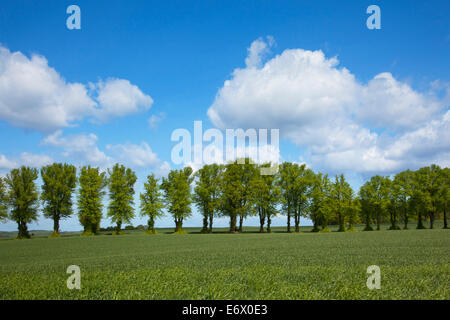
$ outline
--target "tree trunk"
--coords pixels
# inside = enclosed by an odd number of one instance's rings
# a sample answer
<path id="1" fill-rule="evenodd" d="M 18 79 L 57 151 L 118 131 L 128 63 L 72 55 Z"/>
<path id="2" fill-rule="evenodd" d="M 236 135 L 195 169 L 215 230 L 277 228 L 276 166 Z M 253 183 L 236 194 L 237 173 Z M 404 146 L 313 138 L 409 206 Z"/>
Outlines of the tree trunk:
<path id="1" fill-rule="evenodd" d="M 339 210 L 338 215 L 339 227 L 338 232 L 343 232 L 345 231 L 344 220 L 342 215 L 340 211 Z"/>
<path id="2" fill-rule="evenodd" d="M 373 228 L 371 227 L 370 220 L 370 214 L 366 214 L 366 225 L 364 231 L 373 231 Z"/>
<path id="3" fill-rule="evenodd" d="M 381 221 L 381 216 L 378 212 L 377 217 L 377 231 L 381 230 L 380 229 Z"/>
<path id="4" fill-rule="evenodd" d="M 242 215 L 240 215 L 239 218 L 239 230 L 237 231 L 242 232 L 244 216 Z"/>
<path id="5" fill-rule="evenodd" d="M 121 231 L 122 220 L 121 222 L 120 218 L 117 222 L 116 231 L 118 233 L 122 232 Z"/>
<path id="6" fill-rule="evenodd" d="M 447 214 L 445 206 L 444 209 L 444 218 L 443 216 L 444 222 L 444 227 L 442 228 L 447 229 L 448 229 L 447 222 Z"/>
<path id="7" fill-rule="evenodd" d="M 150 216 L 150 218 L 148 222 L 148 231 L 149 231 L 153 232 L 154 230 L 154 217 L 152 216 Z"/>
<path id="8" fill-rule="evenodd" d="M 313 227 L 312 232 L 317 232 L 321 229 L 319 229 L 319 224 L 317 220 L 319 219 L 315 218 L 313 220 Z"/>
<path id="9" fill-rule="evenodd" d="M 208 216 L 206 213 L 203 217 L 203 227 L 201 231 L 201 233 L 207 233 L 208 231 Z"/>
<path id="10" fill-rule="evenodd" d="M 270 233 L 271 233 L 271 219 L 269 214 L 267 217 L 267 232 Z"/>
<path id="11" fill-rule="evenodd" d="M 236 215 L 231 215 L 230 218 L 230 232 L 236 232 Z"/>
<path id="12" fill-rule="evenodd" d="M 213 223 L 213 216 L 214 218 L 213 214 L 210 214 L 209 217 L 209 227 L 208 232 L 211 233 L 212 233 Z"/>
<path id="13" fill-rule="evenodd" d="M 181 232 L 182 230 L 182 220 L 181 218 L 179 219 L 175 219 L 176 229 L 175 227 L 175 232 Z"/>
<path id="14" fill-rule="evenodd" d="M 405 230 L 408 229 L 408 214 L 406 210 L 405 209 L 404 216 L 404 228 Z"/>
<path id="15" fill-rule="evenodd" d="M 301 215 L 297 214 L 294 216 L 295 226 L 295 231 L 296 233 L 300 232 L 299 226 L 300 220 L 300 216 Z"/>
<path id="16" fill-rule="evenodd" d="M 435 216 L 434 212 L 430 212 L 430 229 L 433 229 L 434 220 L 434 216 Z"/>
<path id="17" fill-rule="evenodd" d="M 60 217 L 56 216 L 54 218 L 54 233 L 59 234 L 59 218 Z"/>
<path id="18" fill-rule="evenodd" d="M 18 238 L 21 239 L 26 238 L 30 238 L 30 236 L 28 232 L 26 222 L 19 220 L 18 225 Z"/>
<path id="19" fill-rule="evenodd" d="M 287 214 L 287 232 L 290 233 L 291 231 L 290 221 L 291 217 L 291 211 L 290 206 L 288 203 Z"/>
<path id="20" fill-rule="evenodd" d="M 94 234 L 96 234 L 99 230 L 100 229 L 99 222 L 95 223 L 94 223 L 90 225 L 91 229 L 91 232 Z"/>
<path id="21" fill-rule="evenodd" d="M 264 232 L 265 216 L 261 210 L 259 213 L 260 224 L 260 228 L 259 232 L 262 233 Z"/>
<path id="22" fill-rule="evenodd" d="M 418 222 L 417 229 L 425 229 L 425 228 L 422 221 L 422 215 L 420 211 L 419 210 L 418 217 Z"/>

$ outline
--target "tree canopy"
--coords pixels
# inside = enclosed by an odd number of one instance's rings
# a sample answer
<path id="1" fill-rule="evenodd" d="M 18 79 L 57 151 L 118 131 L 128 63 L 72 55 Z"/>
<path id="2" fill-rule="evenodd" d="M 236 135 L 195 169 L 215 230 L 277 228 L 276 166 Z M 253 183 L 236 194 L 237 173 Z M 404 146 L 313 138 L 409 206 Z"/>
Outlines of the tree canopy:
<path id="1" fill-rule="evenodd" d="M 7 175 L 5 181 L 9 188 L 8 196 L 7 197 L 10 210 L 9 219 L 15 221 L 18 225 L 18 238 L 29 238 L 30 236 L 27 228 L 27 224 L 33 221 L 36 221 L 38 216 L 39 198 L 39 192 L 35 181 L 38 177 L 38 169 L 23 166 L 18 169 L 13 169 Z"/>
<path id="2" fill-rule="evenodd" d="M 66 218 L 73 214 L 72 205 L 72 195 L 75 189 L 77 180 L 75 166 L 67 164 L 56 163 L 43 167 L 41 170 L 41 175 L 43 183 L 42 188 L 41 199 L 44 203 L 43 212 L 44 216 L 53 220 L 54 222 L 54 234 L 59 234 L 59 225 L 60 219 Z"/>

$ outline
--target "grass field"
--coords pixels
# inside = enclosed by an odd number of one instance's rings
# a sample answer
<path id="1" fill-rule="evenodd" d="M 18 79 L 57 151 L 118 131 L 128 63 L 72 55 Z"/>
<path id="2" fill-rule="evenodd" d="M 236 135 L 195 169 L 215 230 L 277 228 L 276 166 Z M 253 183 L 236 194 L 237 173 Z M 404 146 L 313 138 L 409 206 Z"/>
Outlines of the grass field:
<path id="1" fill-rule="evenodd" d="M 29 240 L 0 240 L 0 299 L 450 299 L 450 231 L 441 229 L 336 233 L 336 232 L 316 234 L 308 232 L 293 234 L 278 232 L 270 234 L 259 234 L 255 232 L 256 228 L 248 228 L 246 233 L 236 234 L 217 233 L 208 235 L 198 234 L 176 235 L 169 234 L 169 230 L 160 230 L 157 236 L 146 235 L 142 232 L 131 232 L 122 236 L 103 235 L 92 237 L 82 237 L 75 235 L 51 239 L 42 237 Z M 369 290 L 366 285 L 367 275 L 366 270 L 369 265 L 378 265 L 381 269 L 381 290 Z M 78 265 L 81 269 L 81 290 L 69 290 L 66 286 L 68 265 Z"/>

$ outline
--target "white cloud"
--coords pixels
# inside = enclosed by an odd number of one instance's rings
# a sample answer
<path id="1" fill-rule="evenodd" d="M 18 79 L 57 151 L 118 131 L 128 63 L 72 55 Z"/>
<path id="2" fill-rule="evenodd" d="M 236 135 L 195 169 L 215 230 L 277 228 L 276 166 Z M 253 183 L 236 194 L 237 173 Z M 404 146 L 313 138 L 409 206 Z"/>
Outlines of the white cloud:
<path id="1" fill-rule="evenodd" d="M 9 158 L 2 154 L 0 154 L 0 170 L 7 171 L 12 170 L 10 169 L 18 168 L 23 165 L 37 168 L 41 168 L 41 167 L 52 163 L 53 159 L 46 155 L 34 154 L 26 152 L 22 152 L 19 158 Z"/>
<path id="2" fill-rule="evenodd" d="M 152 151 L 150 147 L 146 142 L 143 142 L 139 145 L 130 143 L 114 145 L 107 145 L 107 149 L 113 154 L 115 159 L 120 162 L 124 164 L 133 168 L 138 168 L 149 169 L 149 171 L 153 171 L 157 176 L 162 176 L 167 175 L 170 170 L 170 165 L 169 163 L 158 158 L 157 154 Z"/>
<path id="3" fill-rule="evenodd" d="M 1 154 L 0 155 L 0 170 L 10 170 L 19 166 L 18 163 L 12 160 L 7 158 L 5 155 Z"/>
<path id="4" fill-rule="evenodd" d="M 272 47 L 274 43 L 274 38 L 271 36 L 266 36 L 267 42 L 260 38 L 252 42 L 252 43 L 248 49 L 248 55 L 245 61 L 247 68 L 256 67 L 260 67 L 262 62 L 263 57 L 269 53 L 270 53 L 270 47 Z"/>
<path id="5" fill-rule="evenodd" d="M 54 160 L 52 158 L 46 155 L 42 155 L 34 154 L 26 152 L 21 153 L 21 162 L 23 165 L 40 168 L 41 167 L 51 164 Z"/>
<path id="6" fill-rule="evenodd" d="M 66 81 L 54 68 L 50 67 L 45 57 L 33 54 L 30 59 L 20 52 L 11 52 L 6 48 L 0 46 L 0 119 L 5 120 L 14 126 L 46 132 L 51 132 L 57 129 L 74 125 L 83 119 L 89 117 L 104 121 L 112 117 L 123 116 L 150 108 L 153 102 L 151 97 L 141 92 L 138 87 L 123 79 L 109 79 L 104 82 L 100 81 L 96 84 L 85 85 L 80 83 L 71 83 Z"/>
<path id="7" fill-rule="evenodd" d="M 83 164 L 88 164 L 104 168 L 109 166 L 113 163 L 113 159 L 100 150 L 97 145 L 98 137 L 94 134 L 77 134 L 64 137 L 62 135 L 62 131 L 58 130 L 44 139 L 42 143 L 49 146 L 58 147 L 63 149 L 62 155 L 66 158 L 74 162 L 79 162 Z"/>
<path id="8" fill-rule="evenodd" d="M 273 128 L 280 129 L 280 136 L 289 139 L 297 145 L 305 148 L 308 163 L 317 168 L 336 171 L 379 172 L 389 172 L 401 169 L 408 165 L 436 162 L 443 157 L 450 143 L 450 137 L 442 132 L 446 130 L 448 115 L 444 116 L 447 98 L 439 98 L 434 90 L 424 93 L 416 91 L 407 84 L 397 80 L 389 73 L 381 73 L 366 84 L 359 83 L 351 72 L 343 67 L 339 67 L 337 57 L 327 58 L 322 51 L 311 51 L 300 49 L 288 49 L 263 64 L 262 57 L 270 43 L 264 45 L 259 38 L 250 46 L 245 68 L 233 70 L 231 79 L 226 80 L 208 111 L 208 115 L 215 126 L 222 129 L 229 128 Z M 399 156 L 395 156 L 400 148 L 405 151 Z"/>
<path id="9" fill-rule="evenodd" d="M 160 163 L 160 161 L 156 153 L 153 152 L 150 147 L 146 142 L 142 142 L 141 145 L 133 144 L 130 143 L 114 145 L 107 145 L 107 149 L 111 151 L 115 154 L 117 158 L 134 166 L 139 167 L 150 167 Z"/>
<path id="10" fill-rule="evenodd" d="M 132 84 L 128 80 L 120 79 L 109 79 L 105 82 L 100 82 L 95 85 L 95 87 L 98 92 L 97 100 L 101 106 L 101 109 L 96 109 L 95 114 L 98 119 L 105 121 L 112 117 L 120 117 L 149 109 L 153 103 L 153 99 L 148 95 L 144 94 L 138 87 Z"/>
<path id="11" fill-rule="evenodd" d="M 380 127 L 386 127 L 390 130 L 395 132 L 417 128 L 424 125 L 442 109 L 443 103 L 431 94 L 427 95 L 413 90 L 409 85 L 397 81 L 391 74 L 386 72 L 376 76 L 363 88 L 360 108 L 357 112 L 362 121 L 366 121 L 373 126 Z"/>
<path id="12" fill-rule="evenodd" d="M 98 166 L 104 169 L 111 167 L 114 163 L 118 162 L 128 166 L 134 169 L 144 168 L 153 170 L 159 176 L 167 174 L 170 169 L 170 165 L 166 162 L 159 159 L 156 153 L 153 152 L 148 144 L 143 142 L 139 145 L 130 143 L 113 145 L 106 145 L 106 152 L 102 151 L 98 146 L 98 138 L 94 133 L 86 134 L 78 134 L 63 136 L 61 129 L 45 138 L 41 144 L 62 149 L 62 156 L 72 162 L 82 165 L 89 165 Z"/>

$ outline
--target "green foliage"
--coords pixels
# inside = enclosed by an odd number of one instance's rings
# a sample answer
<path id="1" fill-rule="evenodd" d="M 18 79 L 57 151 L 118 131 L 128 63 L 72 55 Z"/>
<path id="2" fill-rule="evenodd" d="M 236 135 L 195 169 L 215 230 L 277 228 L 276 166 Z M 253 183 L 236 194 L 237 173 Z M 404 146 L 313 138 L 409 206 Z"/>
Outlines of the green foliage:
<path id="1" fill-rule="evenodd" d="M 2 177 L 0 177 L 0 222 L 2 221 L 6 221 L 6 220 L 8 216 L 8 205 L 7 194 L 6 183 Z"/>
<path id="2" fill-rule="evenodd" d="M 66 218 L 73 214 L 72 205 L 72 195 L 75 189 L 77 180 L 76 175 L 76 170 L 75 166 L 67 164 L 56 163 L 46 166 L 41 169 L 41 175 L 43 183 L 42 188 L 41 199 L 44 203 L 43 212 L 44 216 L 53 220 L 54 222 L 54 233 L 59 233 L 59 223 L 60 219 Z"/>
<path id="3" fill-rule="evenodd" d="M 54 231 L 53 231 L 51 235 L 50 234 L 49 238 L 58 238 L 62 236 L 58 233 L 59 232 Z"/>
<path id="4" fill-rule="evenodd" d="M 5 180 L 9 190 L 7 198 L 10 209 L 9 219 L 15 221 L 18 225 L 18 238 L 29 238 L 30 236 L 27 227 L 27 223 L 34 221 L 36 221 L 38 216 L 39 196 L 38 188 L 35 181 L 38 177 L 38 173 L 37 169 L 23 166 L 19 169 L 14 169 L 7 175 Z"/>
<path id="5" fill-rule="evenodd" d="M 228 163 L 226 166 L 220 182 L 221 196 L 219 207 L 221 214 L 230 218 L 230 227 L 229 231 L 232 233 L 242 231 L 243 222 L 246 216 L 253 213 L 254 205 L 254 192 L 253 187 L 255 183 L 254 181 L 260 173 L 257 167 L 250 159 L 246 158 L 244 159 L 237 159 L 236 161 Z M 237 219 L 239 216 L 239 228 L 237 228 Z"/>
<path id="6" fill-rule="evenodd" d="M 195 185 L 193 200 L 203 216 L 203 224 L 202 233 L 208 233 L 212 232 L 213 220 L 218 213 L 220 202 L 220 180 L 224 166 L 216 164 L 212 164 L 210 165 L 205 165 L 194 174 L 197 179 L 196 187 Z"/>
<path id="7" fill-rule="evenodd" d="M 392 192 L 391 201 L 392 209 L 394 213 L 398 213 L 403 221 L 404 225 L 404 229 L 408 229 L 408 223 L 410 219 L 412 214 L 410 209 L 411 205 L 412 189 L 412 180 L 413 174 L 410 170 L 406 170 L 395 175 L 393 182 L 391 186 L 391 194 Z M 396 220 L 393 220 L 392 226 L 393 228 Z"/>
<path id="8" fill-rule="evenodd" d="M 264 232 L 264 227 L 265 221 L 267 218 L 267 232 L 271 233 L 271 219 L 278 214 L 279 211 L 277 207 L 280 202 L 281 192 L 279 187 L 277 184 L 278 175 L 266 175 L 256 174 L 252 182 L 253 183 L 252 187 L 253 193 L 252 200 L 255 211 L 258 215 L 260 220 L 260 232 Z M 270 168 L 271 164 L 269 162 L 258 167 L 260 173 L 262 168 Z"/>
<path id="9" fill-rule="evenodd" d="M 131 219 L 134 219 L 133 197 L 135 192 L 134 189 L 134 185 L 137 179 L 136 174 L 130 169 L 116 163 L 111 170 L 108 170 L 109 174 L 108 184 L 110 201 L 108 207 L 107 216 L 111 218 L 112 222 L 117 224 L 116 232 L 120 234 L 122 223 L 131 223 Z"/>
<path id="10" fill-rule="evenodd" d="M 177 234 L 181 235 L 188 234 L 187 231 L 186 231 L 181 228 L 176 231 L 172 233 L 176 235 Z"/>
<path id="11" fill-rule="evenodd" d="M 93 232 L 89 231 L 85 231 L 81 234 L 80 235 L 80 236 L 85 237 L 93 236 L 96 234 Z"/>
<path id="12" fill-rule="evenodd" d="M 194 178 L 192 172 L 192 168 L 186 167 L 183 169 L 170 171 L 167 178 L 162 179 L 161 189 L 164 191 L 165 202 L 168 210 L 172 215 L 176 224 L 175 231 L 176 233 L 182 231 L 183 220 L 191 216 L 191 205 L 192 201 L 191 184 Z"/>
<path id="13" fill-rule="evenodd" d="M 417 210 L 419 223 L 418 228 L 420 229 L 424 228 L 422 221 L 423 214 L 428 216 L 430 219 L 430 227 L 432 230 L 434 221 L 438 211 L 442 205 L 442 201 L 440 189 L 444 183 L 445 178 L 440 167 L 433 164 L 432 166 L 421 168 L 415 172 L 413 180 L 414 189 L 413 202 Z"/>
<path id="14" fill-rule="evenodd" d="M 103 207 L 102 198 L 105 194 L 104 189 L 108 183 L 104 172 L 100 172 L 100 168 L 93 168 L 89 166 L 85 166 L 81 168 L 79 180 L 80 184 L 78 196 L 78 212 L 79 220 L 83 227 L 86 234 L 95 234 L 99 229 L 102 216 L 102 209 Z"/>
<path id="15" fill-rule="evenodd" d="M 310 199 L 314 183 L 314 173 L 309 169 L 307 169 L 305 164 L 299 165 L 295 163 L 283 162 L 280 167 L 279 178 L 277 182 L 280 189 L 282 207 L 283 211 L 287 217 L 287 231 L 290 232 L 290 219 L 294 217 L 295 231 L 299 233 L 300 220 L 301 216 L 306 217 L 309 209 Z"/>
<path id="16" fill-rule="evenodd" d="M 441 211 L 442 209 L 443 215 L 444 224 L 443 228 L 446 229 L 448 228 L 447 221 L 447 214 L 449 210 L 450 196 L 450 169 L 448 168 L 443 168 L 442 171 L 442 175 L 441 186 L 440 184 L 438 199 L 440 199 L 439 206 Z"/>
<path id="17" fill-rule="evenodd" d="M 332 209 L 332 203 L 331 192 L 332 188 L 331 183 L 327 175 L 323 175 L 319 173 L 313 176 L 310 194 L 310 198 L 309 207 L 310 217 L 314 225 L 313 232 L 317 232 L 320 230 L 318 226 L 322 226 L 322 230 L 326 230 L 329 222 L 333 214 Z"/>
<path id="18" fill-rule="evenodd" d="M 391 182 L 389 178 L 390 177 L 374 176 L 360 188 L 359 196 L 360 200 L 362 217 L 366 224 L 366 231 L 373 230 L 370 225 L 373 218 L 376 222 L 377 226 L 377 230 L 379 230 L 384 218 L 388 215 L 390 203 L 390 188 Z"/>
<path id="19" fill-rule="evenodd" d="M 141 216 L 145 216 L 149 217 L 147 233 L 152 234 L 156 234 L 156 230 L 154 228 L 154 221 L 158 218 L 164 216 L 163 209 L 164 204 L 162 198 L 162 194 L 158 180 L 153 173 L 147 177 L 147 181 L 144 185 L 144 192 L 140 194 L 140 208 Z"/>
<path id="20" fill-rule="evenodd" d="M 336 176 L 335 181 L 331 186 L 330 198 L 330 204 L 332 212 L 337 215 L 338 219 L 339 227 L 338 232 L 345 232 L 345 224 L 346 218 L 350 217 L 354 218 L 357 207 L 354 201 L 353 191 L 349 184 L 345 180 L 344 174 L 339 175 L 341 176 Z M 355 222 L 352 220 L 352 224 Z"/>

